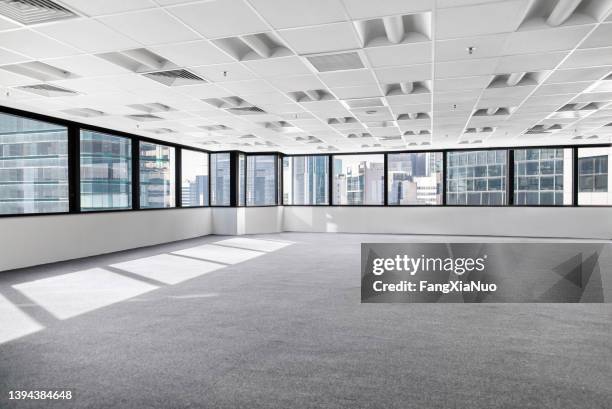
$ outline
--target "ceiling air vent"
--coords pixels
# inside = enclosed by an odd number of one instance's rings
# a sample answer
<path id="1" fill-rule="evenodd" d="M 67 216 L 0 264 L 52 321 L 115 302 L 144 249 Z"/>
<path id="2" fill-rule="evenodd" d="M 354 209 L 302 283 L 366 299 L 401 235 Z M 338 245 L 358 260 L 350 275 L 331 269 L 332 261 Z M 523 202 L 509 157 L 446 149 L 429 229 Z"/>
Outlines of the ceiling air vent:
<path id="1" fill-rule="evenodd" d="M 327 122 L 329 126 L 330 125 L 335 125 L 335 126 L 347 124 L 353 124 L 359 122 L 353 117 L 341 117 L 339 118 L 329 118 Z"/>
<path id="2" fill-rule="evenodd" d="M 163 118 L 154 115 L 148 114 L 135 114 L 131 115 L 127 115 L 126 117 L 136 121 L 143 122 L 159 120 L 162 120 Z"/>
<path id="3" fill-rule="evenodd" d="M 364 65 L 358 53 L 356 52 L 346 52 L 342 53 L 325 54 L 306 56 L 307 59 L 317 71 L 322 72 L 338 71 L 358 69 L 364 68 Z"/>
<path id="4" fill-rule="evenodd" d="M 228 38 L 213 40 L 213 43 L 225 51 L 236 59 L 240 61 L 252 60 L 285 56 L 292 55 L 292 52 L 284 46 L 274 33 L 260 33 Z"/>
<path id="5" fill-rule="evenodd" d="M 600 108 L 600 104 L 593 102 L 589 103 L 573 103 L 567 104 L 557 110 L 557 112 L 578 111 L 594 111 Z"/>
<path id="6" fill-rule="evenodd" d="M 48 97 L 70 96 L 79 94 L 75 91 L 64 88 L 52 85 L 46 84 L 36 84 L 34 85 L 29 85 L 16 87 L 16 89 Z"/>
<path id="7" fill-rule="evenodd" d="M 145 48 L 139 48 L 117 52 L 113 52 L 98 54 L 96 56 L 135 73 L 140 73 L 152 71 L 157 71 L 177 68 L 177 66 L 163 57 Z"/>
<path id="8" fill-rule="evenodd" d="M 227 108 L 226 111 L 233 114 L 238 115 L 252 115 L 265 114 L 266 112 L 262 109 L 258 107 L 254 106 L 249 106 L 251 107 L 245 107 Z"/>
<path id="9" fill-rule="evenodd" d="M 553 131 L 562 129 L 562 126 L 560 124 L 546 125 L 538 124 L 528 129 L 525 133 L 526 134 L 545 134 L 552 133 Z"/>
<path id="10" fill-rule="evenodd" d="M 201 100 L 217 108 L 226 110 L 228 112 L 237 115 L 254 115 L 267 113 L 264 110 L 252 104 L 237 96 L 228 96 L 230 97 L 212 98 Z"/>
<path id="11" fill-rule="evenodd" d="M 347 138 L 351 139 L 364 138 L 370 138 L 373 136 L 369 133 L 351 133 L 347 135 Z"/>
<path id="12" fill-rule="evenodd" d="M 544 72 L 520 72 L 516 73 L 504 74 L 495 75 L 491 82 L 487 88 L 499 88 L 520 86 L 531 85 L 538 85 L 543 79 L 546 73 Z"/>
<path id="13" fill-rule="evenodd" d="M 385 106 L 384 101 L 380 98 L 363 98 L 361 99 L 351 99 L 342 101 L 349 109 L 360 108 L 381 107 Z"/>
<path id="14" fill-rule="evenodd" d="M 468 134 L 477 133 L 490 133 L 494 131 L 494 128 L 492 127 L 479 127 L 481 128 L 473 127 L 467 127 L 464 133 Z"/>
<path id="15" fill-rule="evenodd" d="M 430 93 L 430 87 L 427 81 L 416 81 L 412 82 L 408 81 L 406 82 L 394 83 L 386 85 L 386 96 L 399 95 L 406 95 L 426 93 Z"/>
<path id="16" fill-rule="evenodd" d="M 217 125 L 212 125 L 200 126 L 201 129 L 208 131 L 226 131 L 231 130 L 231 128 L 225 125 L 219 124 Z"/>
<path id="17" fill-rule="evenodd" d="M 417 136 L 430 135 L 430 131 L 428 130 L 409 130 L 403 133 L 404 136 Z"/>
<path id="18" fill-rule="evenodd" d="M 175 130 L 169 128 L 165 128 L 161 127 L 162 128 L 158 128 L 146 129 L 147 132 L 150 132 L 154 134 L 167 134 L 174 133 L 177 131 L 173 131 Z"/>
<path id="19" fill-rule="evenodd" d="M 148 113 L 152 113 L 165 112 L 174 111 L 174 109 L 167 105 L 159 103 L 147 103 L 143 104 L 132 104 L 128 105 L 128 107 L 141 111 Z"/>
<path id="20" fill-rule="evenodd" d="M 300 103 L 322 101 L 336 99 L 330 93 L 325 90 L 320 89 L 316 90 L 311 90 L 291 92 L 287 94 L 295 101 Z"/>
<path id="21" fill-rule="evenodd" d="M 29 25 L 59 20 L 76 17 L 77 15 L 68 9 L 50 0 L 0 0 L 0 14 L 13 20 L 25 25 Z"/>
<path id="22" fill-rule="evenodd" d="M 414 42 L 427 41 L 431 39 L 431 13 L 416 13 L 418 14 L 388 16 L 381 18 L 355 22 L 355 27 L 363 41 L 365 47 L 396 44 Z"/>
<path id="23" fill-rule="evenodd" d="M 285 121 L 274 121 L 270 122 L 266 122 L 262 123 L 262 124 L 265 128 L 273 130 L 277 132 L 285 133 L 290 132 L 294 132 L 301 131 L 297 127 L 290 123 Z"/>
<path id="24" fill-rule="evenodd" d="M 177 86 L 190 85 L 202 83 L 206 82 L 204 79 L 194 74 L 187 70 L 183 69 L 177 69 L 175 70 L 161 71 L 142 74 L 144 76 L 163 84 L 167 86 Z"/>
<path id="25" fill-rule="evenodd" d="M 74 109 L 68 109 L 61 111 L 67 114 L 75 116 L 86 117 L 96 117 L 105 116 L 106 114 L 105 112 L 88 108 L 76 108 Z"/>
<path id="26" fill-rule="evenodd" d="M 474 111 L 473 116 L 500 116 L 509 115 L 512 109 L 513 108 L 496 107 L 492 107 L 490 108 L 481 108 Z"/>
<path id="27" fill-rule="evenodd" d="M 61 80 L 75 78 L 79 76 L 60 68 L 55 67 L 51 65 L 37 61 L 25 63 L 1 66 L 1 69 L 38 80 L 42 81 Z"/>
<path id="28" fill-rule="evenodd" d="M 382 141 L 388 141 L 401 140 L 401 136 L 383 136 L 378 138 Z"/>
<path id="29" fill-rule="evenodd" d="M 430 119 L 429 113 L 421 112 L 418 112 L 414 113 L 407 113 L 398 115 L 397 119 L 398 121 L 409 120 L 426 120 Z"/>

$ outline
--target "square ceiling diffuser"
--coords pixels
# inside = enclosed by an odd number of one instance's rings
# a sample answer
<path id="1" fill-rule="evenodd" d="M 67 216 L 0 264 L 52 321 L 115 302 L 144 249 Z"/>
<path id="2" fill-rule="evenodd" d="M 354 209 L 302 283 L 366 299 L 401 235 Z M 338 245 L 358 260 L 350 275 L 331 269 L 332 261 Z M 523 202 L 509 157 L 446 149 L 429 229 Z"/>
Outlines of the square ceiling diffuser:
<path id="1" fill-rule="evenodd" d="M 46 0 L 0 0 L 0 14 L 13 20 L 25 25 L 29 25 L 59 20 L 76 17 L 77 15 L 70 10 L 52 1 Z"/>

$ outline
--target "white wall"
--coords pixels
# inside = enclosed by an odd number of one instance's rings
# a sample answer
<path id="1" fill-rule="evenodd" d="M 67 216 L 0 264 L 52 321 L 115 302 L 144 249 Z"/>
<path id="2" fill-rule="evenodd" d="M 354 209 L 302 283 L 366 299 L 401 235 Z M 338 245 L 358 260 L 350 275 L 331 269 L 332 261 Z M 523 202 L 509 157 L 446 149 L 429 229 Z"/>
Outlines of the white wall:
<path id="1" fill-rule="evenodd" d="M 145 211 L 46 216 L 0 218 L 0 271 L 58 261 L 106 253 L 195 237 L 211 234 L 211 208 L 195 208 L 191 209 L 157 210 Z"/>
<path id="2" fill-rule="evenodd" d="M 421 234 L 509 236 L 552 237 L 591 238 L 612 239 L 612 208 L 571 208 L 499 207 L 439 207 L 435 208 L 421 207 L 300 207 L 287 207 L 283 211 L 283 230 L 301 232 L 340 232 L 363 233 Z"/>
<path id="3" fill-rule="evenodd" d="M 213 234 L 233 235 L 280 232 L 284 231 L 416 234 L 469 235 L 585 238 L 612 239 L 612 208 L 585 208 L 439 207 L 435 208 L 419 207 L 284 207 L 280 206 L 247 208 L 205 208 L 47 216 L 0 218 L 0 271 L 123 250 Z"/>

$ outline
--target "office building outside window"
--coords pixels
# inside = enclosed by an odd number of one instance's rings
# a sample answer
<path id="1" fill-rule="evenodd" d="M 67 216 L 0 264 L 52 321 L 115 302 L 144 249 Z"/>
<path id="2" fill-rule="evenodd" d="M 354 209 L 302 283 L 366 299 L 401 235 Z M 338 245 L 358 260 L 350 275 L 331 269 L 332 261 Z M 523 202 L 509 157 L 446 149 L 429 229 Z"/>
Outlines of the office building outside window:
<path id="1" fill-rule="evenodd" d="M 68 171 L 68 133 L 66 127 L 46 122 L 34 120 L 13 115 L 0 113 L 0 214 L 22 214 L 68 212 L 69 208 Z"/>
<path id="2" fill-rule="evenodd" d="M 612 193 L 610 189 L 610 174 L 609 170 L 610 158 L 612 154 L 612 147 L 596 147 L 592 148 L 578 148 L 578 205 L 612 205 Z"/>
<path id="3" fill-rule="evenodd" d="M 442 204 L 442 182 L 443 152 L 420 152 L 416 153 L 387 154 L 388 205 L 437 205 Z"/>
<path id="4" fill-rule="evenodd" d="M 210 167 L 211 171 L 211 176 L 210 197 L 212 206 L 230 206 L 230 190 L 231 186 L 230 169 L 230 153 L 218 153 L 216 154 L 211 154 L 210 159 L 211 163 Z"/>
<path id="5" fill-rule="evenodd" d="M 277 189 L 276 184 L 277 180 L 276 159 L 276 155 L 249 155 L 247 158 L 247 195 L 246 200 L 247 206 L 264 206 L 275 205 L 277 200 Z"/>
<path id="6" fill-rule="evenodd" d="M 175 206 L 175 151 L 173 147 L 141 141 L 140 144 L 140 208 L 166 208 Z"/>
<path id="7" fill-rule="evenodd" d="M 328 204 L 328 193 L 329 179 L 328 175 L 329 161 L 327 156 L 295 156 L 283 158 L 283 182 L 284 186 L 283 203 L 289 205 L 323 205 Z"/>
<path id="8" fill-rule="evenodd" d="M 131 198 L 132 193 L 131 170 L 131 139 L 87 130 L 81 130 L 80 135 L 80 205 L 82 211 L 130 209 L 132 205 Z"/>
<path id="9" fill-rule="evenodd" d="M 384 205 L 384 155 L 380 154 L 374 154 L 372 155 L 335 155 L 332 157 L 333 163 L 333 205 Z"/>
<path id="10" fill-rule="evenodd" d="M 506 193 L 507 173 L 507 150 L 482 150 L 478 151 L 459 151 L 447 153 L 447 204 L 452 205 L 503 205 L 507 203 Z"/>
<path id="11" fill-rule="evenodd" d="M 187 149 L 181 149 L 181 207 L 207 206 L 209 202 L 208 197 L 208 154 L 203 152 L 195 151 Z"/>
<path id="12" fill-rule="evenodd" d="M 560 206 L 572 204 L 572 150 L 548 148 L 536 149 L 514 149 L 514 205 L 535 205 Z"/>

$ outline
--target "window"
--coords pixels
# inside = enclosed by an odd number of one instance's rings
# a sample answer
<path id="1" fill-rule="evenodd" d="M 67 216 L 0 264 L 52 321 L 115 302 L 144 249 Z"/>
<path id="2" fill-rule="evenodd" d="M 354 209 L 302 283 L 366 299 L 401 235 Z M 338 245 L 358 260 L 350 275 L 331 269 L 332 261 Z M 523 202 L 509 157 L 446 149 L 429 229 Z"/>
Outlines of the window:
<path id="1" fill-rule="evenodd" d="M 62 126 L 12 115 L 0 113 L 0 214 L 19 214 L 69 212 L 68 187 L 68 135 L 67 128 Z"/>
<path id="2" fill-rule="evenodd" d="M 506 205 L 507 155 L 507 150 L 482 150 L 480 151 L 459 151 L 447 153 L 447 205 Z"/>
<path id="3" fill-rule="evenodd" d="M 333 155 L 333 205 L 380 205 L 384 204 L 384 155 L 380 154 L 374 155 Z"/>
<path id="4" fill-rule="evenodd" d="M 246 156 L 243 154 L 238 154 L 238 186 L 237 190 L 238 194 L 238 206 L 245 206 L 245 196 L 246 178 L 245 172 L 246 160 Z"/>
<path id="5" fill-rule="evenodd" d="M 413 153 L 387 154 L 388 201 L 388 205 L 437 205 L 442 204 L 442 168 L 443 154 L 439 152 L 421 152 Z"/>
<path id="6" fill-rule="evenodd" d="M 572 149 L 555 149 L 548 148 L 544 149 L 514 149 L 514 205 L 542 205 L 559 206 L 572 204 Z"/>
<path id="7" fill-rule="evenodd" d="M 132 191 L 131 168 L 131 139 L 87 130 L 81 130 L 80 135 L 80 206 L 82 211 L 128 209 L 132 207 L 131 197 Z"/>
<path id="8" fill-rule="evenodd" d="M 328 176 L 329 162 L 328 156 L 296 156 L 283 158 L 283 183 L 284 187 L 283 194 L 283 203 L 289 205 L 324 205 L 329 203 L 328 198 L 328 192 L 329 180 Z"/>
<path id="9" fill-rule="evenodd" d="M 140 143 L 140 208 L 166 208 L 175 206 L 175 148 L 142 141 Z"/>
<path id="10" fill-rule="evenodd" d="M 609 161 L 612 154 L 612 147 L 599 147 L 595 148 L 578 148 L 578 205 L 612 205 L 612 194 L 609 189 Z"/>
<path id="11" fill-rule="evenodd" d="M 227 153 L 210 154 L 211 166 L 211 184 L 210 189 L 211 201 L 211 205 L 216 206 L 230 206 L 230 189 L 231 185 L 230 172 L 230 154 Z"/>
<path id="12" fill-rule="evenodd" d="M 208 154 L 206 153 L 185 149 L 181 149 L 181 207 L 207 206 L 209 202 L 208 197 Z"/>
<path id="13" fill-rule="evenodd" d="M 277 177 L 276 162 L 276 155 L 248 155 L 247 160 L 247 206 L 260 206 L 275 205 L 277 200 L 276 181 Z"/>

